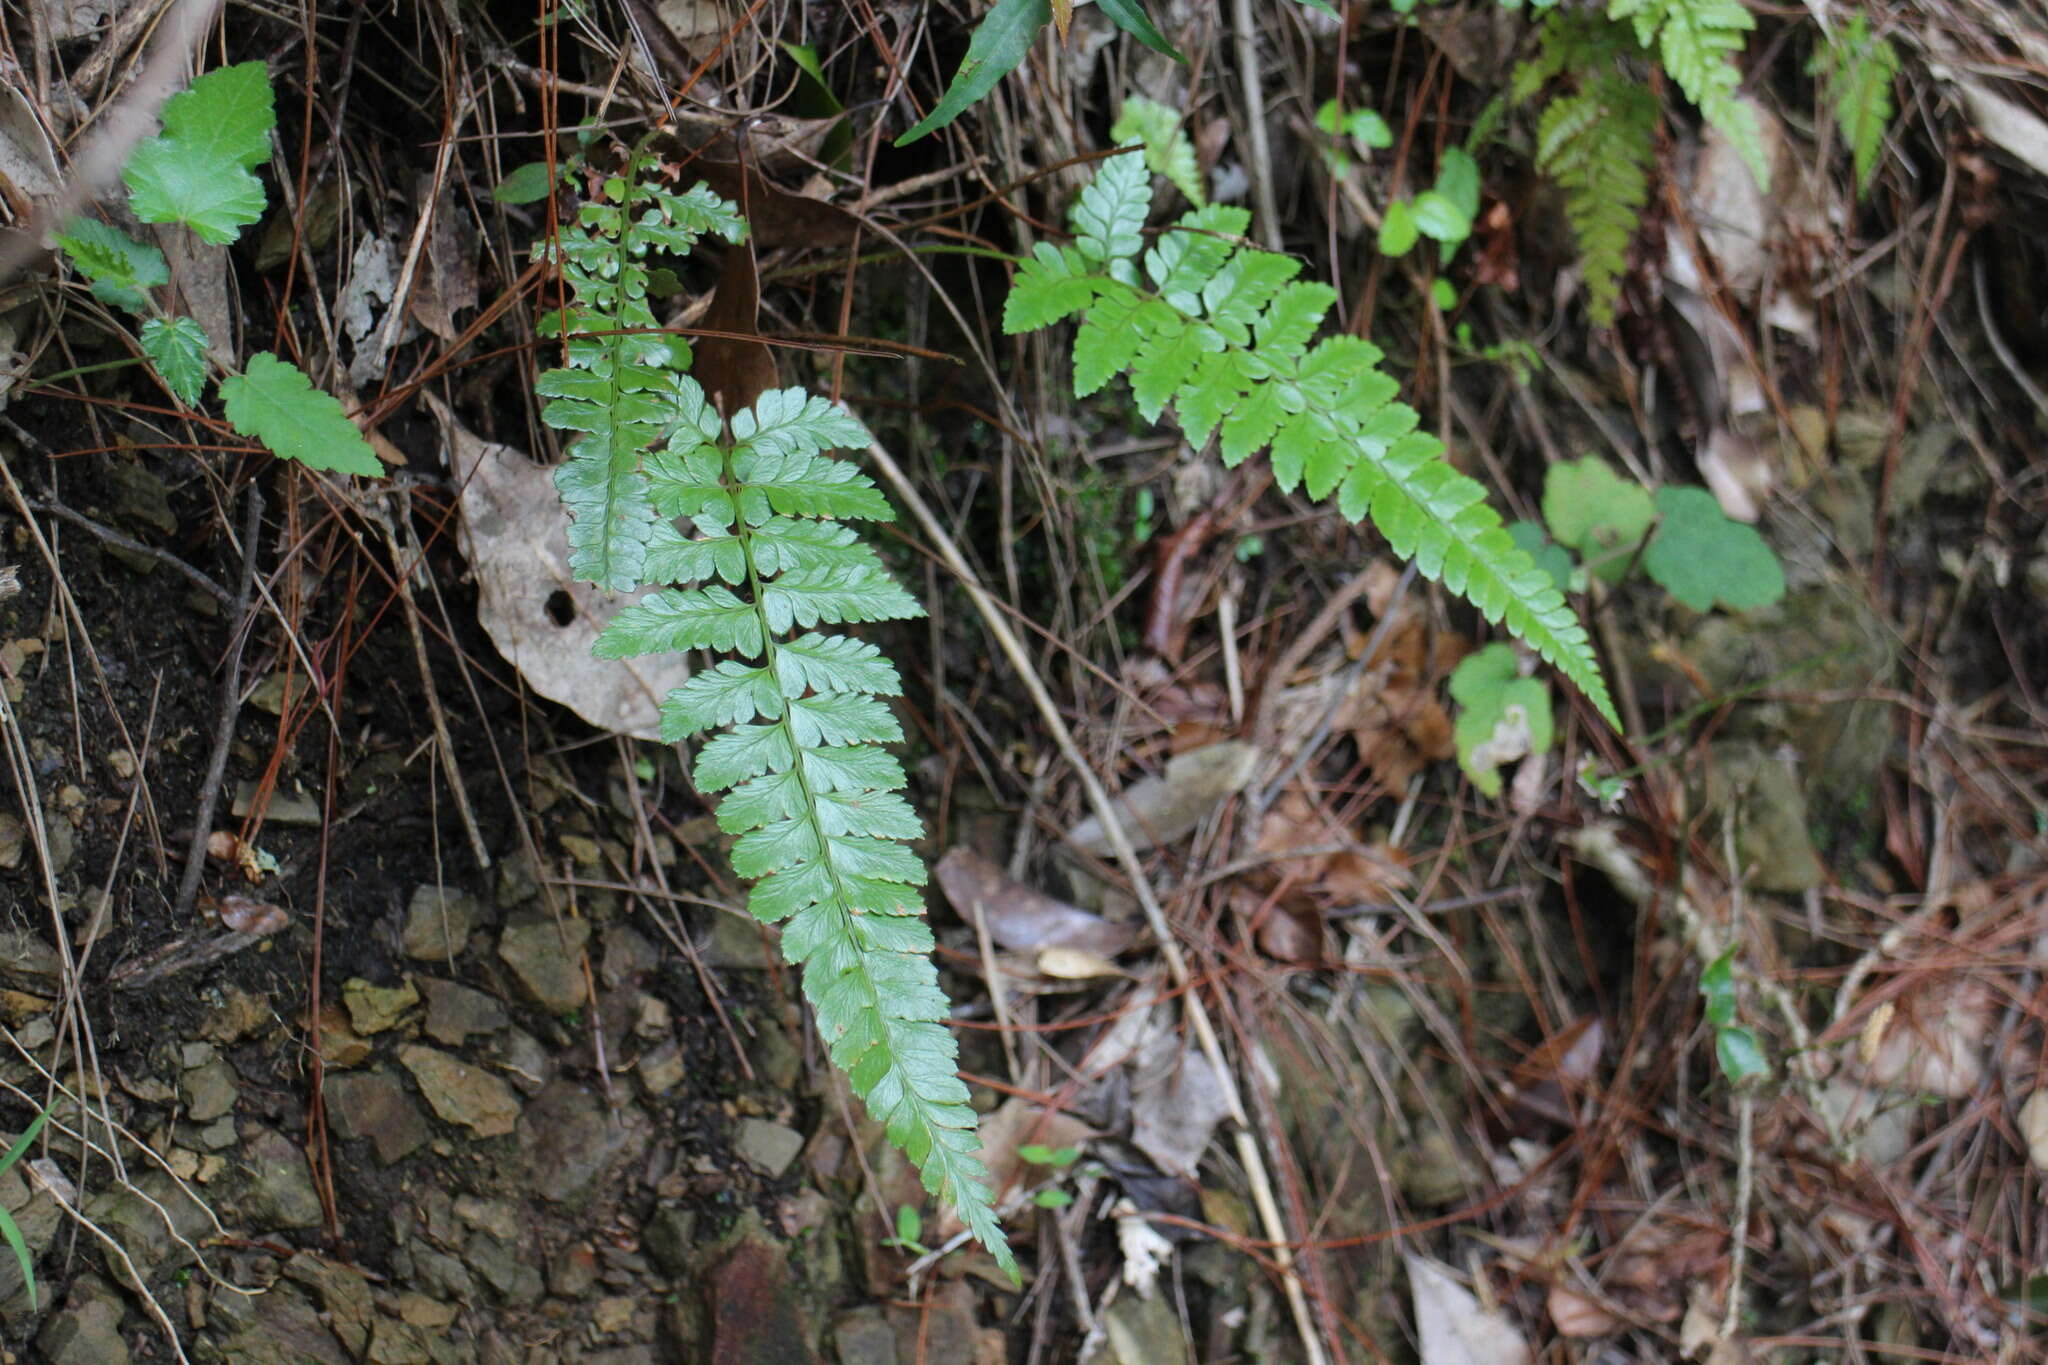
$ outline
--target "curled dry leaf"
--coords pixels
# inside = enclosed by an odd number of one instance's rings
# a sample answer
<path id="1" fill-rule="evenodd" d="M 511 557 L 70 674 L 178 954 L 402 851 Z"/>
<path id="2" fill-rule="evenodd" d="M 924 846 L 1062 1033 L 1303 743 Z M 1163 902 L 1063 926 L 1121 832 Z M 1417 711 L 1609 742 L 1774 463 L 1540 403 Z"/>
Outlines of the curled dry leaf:
<path id="1" fill-rule="evenodd" d="M 220 898 L 216 906 L 223 926 L 237 933 L 259 937 L 271 935 L 284 929 L 290 922 L 289 913 L 277 905 L 233 894 Z"/>
<path id="2" fill-rule="evenodd" d="M 567 527 L 549 471 L 511 447 L 487 442 L 466 431 L 430 393 L 426 398 L 445 432 L 452 475 L 461 489 L 461 544 L 479 583 L 479 618 L 498 649 L 536 693 L 568 707 L 598 729 L 651 741 L 660 739 L 659 702 L 690 676 L 682 653 L 666 653 L 619 661 L 597 660 L 590 650 L 605 624 L 640 594 L 614 595 L 577 581 L 568 569 Z"/>
<path id="3" fill-rule="evenodd" d="M 1582 1339 L 1606 1336 L 1621 1327 L 1621 1321 L 1593 1299 L 1561 1284 L 1553 1284 L 1546 1293 L 1546 1311 L 1557 1331 L 1563 1336 Z"/>
<path id="4" fill-rule="evenodd" d="M 1042 949 L 1036 956 L 1035 967 L 1041 975 L 1060 980 L 1085 980 L 1108 976 L 1123 976 L 1128 975 L 1103 955 L 1086 949 L 1056 945 Z"/>
<path id="5" fill-rule="evenodd" d="M 1108 958 L 1127 950 L 1137 938 L 1136 926 L 1111 922 L 1011 879 L 991 861 L 972 849 L 956 846 L 935 866 L 934 877 L 957 913 L 971 924 L 983 924 L 995 944 L 1014 953 L 1033 954 L 1056 948 L 1078 950 Z"/>

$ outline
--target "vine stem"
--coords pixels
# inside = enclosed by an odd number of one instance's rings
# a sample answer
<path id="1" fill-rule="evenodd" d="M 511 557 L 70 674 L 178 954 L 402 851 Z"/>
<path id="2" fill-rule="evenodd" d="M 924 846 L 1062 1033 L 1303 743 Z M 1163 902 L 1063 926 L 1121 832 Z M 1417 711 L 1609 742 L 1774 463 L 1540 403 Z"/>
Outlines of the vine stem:
<path id="1" fill-rule="evenodd" d="M 1074 773 L 1153 931 L 1170 976 L 1182 996 L 1187 1016 L 1201 1049 L 1223 1089 L 1233 1128 L 1234 1144 L 1274 1258 L 1309 1365 L 1329 1365 L 1300 1278 L 1295 1269 L 1291 1240 L 1278 1206 L 1262 1152 L 1257 1143 L 1231 1066 L 1227 1061 L 1201 995 L 1193 989 L 1189 966 L 1134 848 L 1119 819 L 1113 801 L 1082 753 L 1032 660 L 1004 614 L 900 466 L 879 443 L 871 443 L 868 454 L 898 500 L 912 512 L 938 556 L 966 592 L 998 646 L 1014 669 L 1069 767 Z"/>

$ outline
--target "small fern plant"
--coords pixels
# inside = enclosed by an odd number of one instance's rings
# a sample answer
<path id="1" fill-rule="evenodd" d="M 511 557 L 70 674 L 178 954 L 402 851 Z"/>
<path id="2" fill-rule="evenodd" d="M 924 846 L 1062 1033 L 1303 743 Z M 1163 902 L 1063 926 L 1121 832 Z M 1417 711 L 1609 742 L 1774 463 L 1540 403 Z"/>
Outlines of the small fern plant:
<path id="1" fill-rule="evenodd" d="M 1152 182 L 1141 157 L 1126 152 L 1107 159 L 1070 209 L 1071 245 L 1040 244 L 1021 262 L 1005 305 L 1004 330 L 1015 335 L 1079 316 L 1073 351 L 1074 393 L 1084 398 L 1127 371 L 1138 410 L 1156 422 L 1169 402 L 1191 445 L 1201 449 L 1214 434 L 1229 467 L 1267 449 L 1275 482 L 1286 492 L 1301 486 L 1315 500 L 1332 497 L 1352 522 L 1369 517 L 1397 554 L 1507 628 L 1568 677 L 1612 725 L 1619 722 L 1584 628 L 1551 579 L 1511 539 L 1478 483 L 1451 467 L 1439 438 L 1418 429 L 1418 413 L 1397 399 L 1399 384 L 1381 369 L 1382 351 L 1363 339 L 1343 334 L 1313 340 L 1338 296 L 1327 284 L 1298 280 L 1299 261 L 1242 242 L 1250 215 L 1238 207 L 1214 205 L 1188 213 L 1146 246 Z"/>
<path id="2" fill-rule="evenodd" d="M 927 869 L 906 842 L 922 836 L 921 821 L 901 794 L 906 774 L 884 747 L 903 738 L 885 699 L 901 692 L 898 673 L 873 645 L 822 627 L 923 615 L 847 522 L 890 520 L 893 511 L 869 477 L 828 451 L 868 446 L 863 425 L 830 402 L 797 388 L 765 392 L 747 409 L 722 417 L 689 373 L 689 347 L 659 330 L 648 300 L 651 255 L 683 255 L 705 234 L 743 241 L 746 222 L 703 184 L 680 194 L 662 184 L 662 163 L 639 150 L 541 255 L 556 264 L 574 301 L 542 320 L 542 334 L 562 339 L 566 363 L 539 376 L 546 422 L 575 436 L 555 482 L 573 522 L 571 568 L 580 578 L 624 594 L 646 584 L 669 585 L 618 612 L 594 646 L 601 658 L 698 649 L 721 657 L 667 697 L 661 709 L 663 738 L 678 743 L 712 731 L 692 769 L 700 792 L 721 793 L 716 819 L 734 836 L 733 870 L 753 881 L 748 907 L 763 922 L 782 922 L 782 952 L 802 969 L 803 988 L 833 1061 L 935 1193 L 1015 1278 L 1016 1266 L 992 1207 L 967 1089 L 960 1078 L 919 894 Z"/>

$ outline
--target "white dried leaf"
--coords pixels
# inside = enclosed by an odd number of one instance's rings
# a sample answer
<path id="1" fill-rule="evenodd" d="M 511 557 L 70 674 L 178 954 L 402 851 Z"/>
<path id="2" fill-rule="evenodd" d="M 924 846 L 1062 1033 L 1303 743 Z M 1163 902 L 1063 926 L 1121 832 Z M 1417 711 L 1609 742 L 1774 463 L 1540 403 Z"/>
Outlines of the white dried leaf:
<path id="1" fill-rule="evenodd" d="M 1405 1259 L 1410 1279 L 1422 1365 L 1528 1365 L 1532 1355 L 1520 1332 L 1500 1314 L 1486 1311 L 1475 1296 L 1455 1279 L 1448 1269 L 1431 1260 L 1410 1254 Z"/>
<path id="2" fill-rule="evenodd" d="M 1129 1201 L 1120 1201 L 1113 1211 L 1117 1216 L 1117 1236 L 1123 1259 L 1121 1275 L 1124 1284 L 1135 1290 L 1141 1298 L 1149 1299 L 1156 1290 L 1159 1272 L 1172 1259 L 1173 1244 L 1156 1231 Z"/>

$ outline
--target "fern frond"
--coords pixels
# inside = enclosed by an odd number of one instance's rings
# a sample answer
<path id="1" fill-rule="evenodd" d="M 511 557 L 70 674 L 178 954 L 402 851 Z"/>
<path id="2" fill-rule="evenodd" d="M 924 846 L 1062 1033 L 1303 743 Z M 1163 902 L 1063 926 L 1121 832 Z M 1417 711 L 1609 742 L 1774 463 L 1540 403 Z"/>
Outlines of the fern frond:
<path id="1" fill-rule="evenodd" d="M 1219 219 L 1215 208 L 1187 215 L 1144 256 L 1150 290 L 1122 271 L 1137 248 L 1138 229 L 1110 233 L 1100 228 L 1113 207 L 1120 225 L 1129 223 L 1131 166 L 1143 171 L 1137 156 L 1107 161 L 1072 213 L 1074 229 L 1093 233 L 1095 270 L 1082 329 L 1103 318 L 1085 359 L 1077 352 L 1076 389 L 1095 382 L 1109 360 L 1126 355 L 1134 400 L 1149 421 L 1170 403 L 1192 442 L 1219 430 L 1223 458 L 1230 465 L 1270 448 L 1275 479 L 1285 491 L 1302 485 L 1316 499 L 1337 493 L 1341 512 L 1354 521 L 1370 517 L 1397 553 L 1517 635 L 1571 679 L 1611 724 L 1619 723 L 1585 631 L 1549 576 L 1513 543 L 1479 484 L 1452 468 L 1437 438 L 1421 432 L 1416 411 L 1397 401 L 1398 385 L 1378 367 L 1382 352 L 1359 338 L 1338 335 L 1307 345 L 1337 299 L 1333 290 L 1294 279 L 1298 262 L 1217 236 L 1218 229 L 1243 230 L 1242 216 Z M 1107 340 L 1110 319 L 1137 337 Z M 1103 243 L 1128 242 L 1116 256 Z"/>
<path id="2" fill-rule="evenodd" d="M 1125 101 L 1109 134 L 1115 144 L 1142 143 L 1147 168 L 1178 188 L 1189 203 L 1198 208 L 1206 203 L 1195 149 L 1183 127 L 1181 112 L 1142 95 L 1132 95 Z"/>
<path id="3" fill-rule="evenodd" d="M 1841 138 L 1851 148 L 1858 197 L 1867 192 L 1894 111 L 1893 88 L 1899 65 L 1898 53 L 1889 39 L 1872 33 L 1865 15 L 1858 13 L 1830 34 L 1809 65 L 1809 73 L 1823 76 Z"/>
<path id="4" fill-rule="evenodd" d="M 1536 165 L 1559 185 L 1566 197 L 1565 211 L 1581 251 L 1591 316 L 1602 325 L 1612 322 L 1627 253 L 1648 197 L 1648 170 L 1653 154 L 1657 103 L 1649 87 L 1619 74 L 1608 74 L 1588 82 L 1582 90 L 1552 99 L 1538 121 Z"/>
<path id="5" fill-rule="evenodd" d="M 651 158 L 636 154 L 545 256 L 557 263 L 575 301 L 551 322 L 568 362 L 540 377 L 546 421 L 577 436 L 556 482 L 572 515 L 572 567 L 579 576 L 623 592 L 646 580 L 672 584 L 618 611 L 595 643 L 600 658 L 701 648 L 725 656 L 663 700 L 662 736 L 672 742 L 715 731 L 698 751 L 693 774 L 701 792 L 727 792 L 716 810 L 721 828 L 738 836 L 730 861 L 741 876 L 756 880 L 748 905 L 762 921 L 785 921 L 784 955 L 804 966 L 803 986 L 833 1060 L 922 1177 L 1014 1278 L 1016 1267 L 995 1215 L 977 1137 L 917 892 L 926 868 L 905 843 L 923 834 L 917 814 L 903 798 L 904 770 L 882 747 L 903 738 L 885 699 L 902 690 L 896 671 L 873 646 L 815 626 L 916 617 L 923 611 L 841 519 L 889 520 L 894 513 L 868 476 L 827 451 L 868 444 L 866 429 L 836 405 L 796 388 L 768 392 L 725 422 L 686 373 L 687 350 L 656 331 L 647 293 L 650 251 L 682 252 L 708 231 L 739 241 L 745 223 L 705 188 L 678 195 L 652 182 Z M 1100 196 L 1102 243 L 1136 250 L 1129 205 Z M 1071 253 L 1051 252 L 1048 316 L 1062 316 L 1061 288 L 1093 299 L 1093 279 L 1051 275 Z"/>
<path id="6" fill-rule="evenodd" d="M 1609 0 L 1608 18 L 1630 21 L 1641 46 L 1657 55 L 1662 66 L 1707 122 L 1722 132 L 1745 161 L 1760 186 L 1769 187 L 1772 169 L 1765 154 L 1755 108 L 1740 98 L 1741 73 L 1735 62 L 1756 22 L 1739 0 Z"/>
<path id="7" fill-rule="evenodd" d="M 643 454 L 679 425 L 702 419 L 703 399 L 697 390 L 693 412 L 677 371 L 687 364 L 687 347 L 654 331 L 657 323 L 648 301 L 649 251 L 687 252 L 702 235 L 714 233 L 736 243 L 746 235 L 744 219 L 703 185 L 679 194 L 643 180 L 654 159 L 642 152 L 604 186 L 602 202 L 585 205 L 557 242 L 543 246 L 541 255 L 557 264 L 577 303 L 542 320 L 543 334 L 564 338 L 568 364 L 540 375 L 535 392 L 551 400 L 543 409 L 543 420 L 556 429 L 578 433 L 554 479 L 572 519 L 570 569 L 578 578 L 624 593 L 643 582 L 657 518 L 641 468 Z"/>
<path id="8" fill-rule="evenodd" d="M 601 655 L 697 645 L 708 637 L 721 652 L 736 654 L 669 695 L 662 709 L 663 735 L 672 741 L 719 730 L 699 751 L 694 774 L 701 791 L 731 790 L 718 807 L 720 827 L 740 836 L 731 856 L 736 872 L 756 880 L 748 906 L 763 921 L 785 921 L 784 954 L 804 966 L 803 986 L 830 1054 L 933 1191 L 1008 1268 L 1015 1268 L 991 1205 L 967 1092 L 956 1073 L 956 1054 L 916 891 L 925 866 L 902 842 L 922 835 L 921 822 L 900 795 L 904 771 L 880 746 L 901 741 L 901 729 L 883 698 L 902 690 L 896 671 L 870 643 L 809 629 L 820 624 L 911 618 L 923 612 L 837 517 L 886 520 L 894 513 L 864 474 L 826 450 L 867 444 L 861 425 L 825 400 L 792 389 L 772 392 L 732 419 L 728 435 L 647 470 L 655 506 L 707 505 L 705 460 L 716 457 L 716 491 L 736 516 L 699 518 L 695 545 L 732 545 L 744 567 L 745 598 L 717 584 L 661 592 L 619 613 L 597 644 Z"/>

